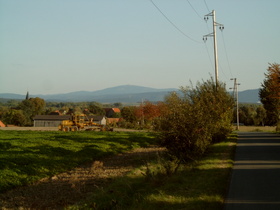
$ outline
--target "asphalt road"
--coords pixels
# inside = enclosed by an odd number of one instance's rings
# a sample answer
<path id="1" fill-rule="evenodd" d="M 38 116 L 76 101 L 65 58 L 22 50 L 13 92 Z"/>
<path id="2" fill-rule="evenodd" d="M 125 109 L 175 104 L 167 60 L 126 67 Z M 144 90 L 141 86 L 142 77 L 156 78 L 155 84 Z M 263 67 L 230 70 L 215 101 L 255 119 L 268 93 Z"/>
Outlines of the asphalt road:
<path id="1" fill-rule="evenodd" d="M 232 173 L 231 181 L 227 198 L 225 204 L 225 210 L 244 210 L 280 210 L 280 135 L 269 133 L 262 133 L 260 132 L 252 133 L 245 132 L 247 133 L 239 133 L 235 157 L 235 161 Z"/>

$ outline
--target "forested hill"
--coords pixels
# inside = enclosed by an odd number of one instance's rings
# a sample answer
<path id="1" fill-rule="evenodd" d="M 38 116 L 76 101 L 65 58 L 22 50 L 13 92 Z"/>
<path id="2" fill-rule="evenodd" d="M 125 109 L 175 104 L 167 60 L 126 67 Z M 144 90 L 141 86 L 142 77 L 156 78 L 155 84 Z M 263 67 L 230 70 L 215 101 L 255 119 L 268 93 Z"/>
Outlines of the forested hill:
<path id="1" fill-rule="evenodd" d="M 96 91 L 80 91 L 68 93 L 59 94 L 41 95 L 32 95 L 32 92 L 30 92 L 30 97 L 38 97 L 42 98 L 47 101 L 64 102 L 74 102 L 91 101 L 95 101 L 101 103 L 113 103 L 117 102 L 128 103 L 135 103 L 147 100 L 150 101 L 163 101 L 167 94 L 174 91 L 178 91 L 179 90 L 174 88 L 164 89 L 159 89 L 139 86 L 129 85 L 122 85 L 124 86 L 119 86 Z M 256 103 L 259 101 L 258 92 L 258 88 L 253 90 L 247 90 L 239 92 L 239 103 Z M 0 98 L 2 102 L 8 99 L 16 99 L 21 100 L 25 99 L 25 95 L 14 94 L 10 93 L 0 93 Z"/>
<path id="2" fill-rule="evenodd" d="M 238 99 L 240 103 L 260 103 L 259 94 L 259 89 L 250 89 L 252 90 L 247 90 L 239 92 L 238 95 Z"/>

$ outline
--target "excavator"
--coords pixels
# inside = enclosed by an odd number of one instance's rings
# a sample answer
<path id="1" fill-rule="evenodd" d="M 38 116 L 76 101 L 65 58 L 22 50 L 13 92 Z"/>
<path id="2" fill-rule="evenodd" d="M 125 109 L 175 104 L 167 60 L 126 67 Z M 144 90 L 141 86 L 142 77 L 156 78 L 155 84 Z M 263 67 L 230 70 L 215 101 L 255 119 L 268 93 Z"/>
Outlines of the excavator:
<path id="1" fill-rule="evenodd" d="M 92 130 L 109 131 L 113 131 L 113 129 L 103 125 L 98 124 L 93 122 L 93 118 L 88 119 L 88 118 L 85 114 L 75 115 L 73 114 L 71 118 L 71 120 L 63 120 L 61 124 L 58 126 L 58 130 L 67 132 L 70 131 L 88 130 Z"/>

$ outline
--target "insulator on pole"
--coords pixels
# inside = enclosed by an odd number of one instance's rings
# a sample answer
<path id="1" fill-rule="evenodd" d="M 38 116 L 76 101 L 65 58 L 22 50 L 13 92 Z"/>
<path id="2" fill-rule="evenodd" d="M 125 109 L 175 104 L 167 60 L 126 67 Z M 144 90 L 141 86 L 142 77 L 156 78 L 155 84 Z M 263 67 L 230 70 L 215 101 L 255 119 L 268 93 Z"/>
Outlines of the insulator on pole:
<path id="1" fill-rule="evenodd" d="M 218 25 L 220 30 L 221 30 L 225 29 L 224 28 L 223 24 L 220 24 L 216 22 L 215 14 L 215 10 L 212 10 L 212 12 L 206 15 L 205 14 L 204 20 L 208 20 L 208 16 L 212 16 L 213 24 L 213 33 L 208 34 L 203 37 L 203 40 L 206 41 L 208 36 L 209 36 L 213 37 L 214 43 L 214 50 L 215 66 L 215 73 L 216 87 L 218 87 L 218 58 L 217 47 L 216 32 L 216 28 Z"/>

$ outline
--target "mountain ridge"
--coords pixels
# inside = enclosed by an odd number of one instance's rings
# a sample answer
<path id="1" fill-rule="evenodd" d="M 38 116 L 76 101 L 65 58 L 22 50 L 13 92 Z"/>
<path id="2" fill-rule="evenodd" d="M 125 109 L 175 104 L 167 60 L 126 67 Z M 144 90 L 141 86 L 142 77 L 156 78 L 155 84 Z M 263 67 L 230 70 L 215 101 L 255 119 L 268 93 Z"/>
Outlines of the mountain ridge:
<path id="1" fill-rule="evenodd" d="M 112 87 L 94 91 L 76 91 L 67 93 L 53 94 L 30 94 L 30 97 L 38 97 L 42 98 L 47 101 L 60 102 L 75 102 L 90 101 L 94 101 L 102 103 L 113 103 L 117 102 L 128 103 L 135 103 L 140 102 L 144 100 L 153 101 L 163 101 L 166 95 L 171 92 L 175 91 L 179 91 L 179 89 L 173 88 L 166 88 L 162 89 L 154 88 L 132 85 L 122 85 L 120 86 Z M 258 95 L 259 89 L 249 89 L 251 90 L 239 91 L 239 103 L 258 103 L 259 99 Z M 26 95 L 15 94 L 11 93 L 0 93 L 0 99 L 10 99 L 25 100 Z"/>

